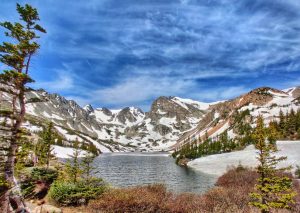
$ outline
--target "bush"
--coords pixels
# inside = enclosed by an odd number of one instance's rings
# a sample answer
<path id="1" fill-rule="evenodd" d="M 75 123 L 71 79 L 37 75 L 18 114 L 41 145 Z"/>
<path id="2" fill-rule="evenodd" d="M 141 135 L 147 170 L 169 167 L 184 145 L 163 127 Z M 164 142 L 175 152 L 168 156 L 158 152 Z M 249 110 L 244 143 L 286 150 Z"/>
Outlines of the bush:
<path id="1" fill-rule="evenodd" d="M 249 194 L 253 189 L 258 177 L 256 171 L 240 166 L 236 168 L 232 168 L 225 174 L 219 178 L 216 184 L 217 186 L 209 191 L 202 195 L 183 193 L 185 194 L 176 194 L 168 192 L 163 185 L 158 185 L 142 186 L 130 188 L 109 190 L 102 194 L 97 200 L 91 201 L 85 210 L 89 212 L 145 212 L 152 213 L 157 212 L 180 213 L 184 212 L 219 213 L 252 213 L 260 212 L 259 210 L 249 206 L 248 204 L 250 200 Z M 295 180 L 294 189 L 299 193 L 296 198 L 296 202 L 292 207 L 292 212 L 300 212 L 300 188 L 299 183 Z M 284 213 L 289 211 L 283 210 L 278 210 L 277 212 Z"/>
<path id="2" fill-rule="evenodd" d="M 89 204 L 89 208 L 95 210 L 102 212 L 157 212 L 161 212 L 162 206 L 165 202 L 168 194 L 165 187 L 161 185 L 151 185 L 147 186 L 137 187 L 132 188 L 122 189 L 113 189 L 108 191 L 101 196 L 101 199 L 93 201 Z"/>
<path id="3" fill-rule="evenodd" d="M 93 178 L 88 184 L 84 181 L 81 180 L 75 183 L 71 182 L 67 182 L 60 180 L 61 181 L 56 181 L 52 184 L 50 189 L 49 192 L 49 197 L 53 200 L 60 205 L 65 206 L 73 205 L 74 206 L 85 204 L 87 204 L 89 200 L 97 198 L 100 195 L 105 191 L 107 187 L 103 180 L 98 178 Z"/>
<path id="4" fill-rule="evenodd" d="M 295 173 L 296 177 L 300 179 L 300 166 L 298 165 L 297 164 Z"/>
<path id="5" fill-rule="evenodd" d="M 25 198 L 43 198 L 47 193 L 49 188 L 52 183 L 52 182 L 56 180 L 58 176 L 58 171 L 53 169 L 39 168 L 33 168 L 33 169 L 22 174 L 21 181 L 21 191 Z"/>
<path id="6" fill-rule="evenodd" d="M 33 168 L 31 174 L 31 178 L 34 180 L 41 180 L 51 184 L 53 182 L 57 179 L 58 175 L 58 171 L 54 169 L 40 168 Z"/>
<path id="7" fill-rule="evenodd" d="M 237 166 L 239 167 L 234 167 L 228 170 L 225 174 L 218 178 L 217 183 L 216 181 L 216 186 L 228 188 L 232 187 L 234 188 L 238 187 L 247 188 L 253 188 L 257 180 L 258 176 L 257 172 L 255 171 L 242 166 L 242 165 Z"/>

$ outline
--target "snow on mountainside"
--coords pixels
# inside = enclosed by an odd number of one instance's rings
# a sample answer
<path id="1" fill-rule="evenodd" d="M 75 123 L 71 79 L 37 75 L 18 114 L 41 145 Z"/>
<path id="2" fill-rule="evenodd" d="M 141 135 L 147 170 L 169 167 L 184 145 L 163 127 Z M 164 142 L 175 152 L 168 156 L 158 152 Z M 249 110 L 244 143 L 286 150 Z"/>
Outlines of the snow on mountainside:
<path id="1" fill-rule="evenodd" d="M 229 137 L 233 138 L 237 135 L 234 123 L 235 116 L 244 112 L 248 112 L 249 114 L 245 116 L 245 121 L 253 126 L 255 125 L 256 118 L 260 115 L 264 117 L 266 124 L 273 120 L 277 120 L 280 112 L 287 113 L 292 109 L 296 112 L 300 107 L 300 87 L 296 87 L 283 90 L 279 90 L 267 87 L 263 87 L 252 90 L 248 93 L 231 100 L 215 104 L 208 108 L 206 115 L 199 123 L 197 127 L 187 132 L 181 137 L 179 139 L 173 149 L 176 149 L 187 143 L 190 143 L 194 141 L 198 138 L 204 138 L 206 135 L 213 139 L 226 130 L 228 131 Z"/>
<path id="2" fill-rule="evenodd" d="M 267 122 L 273 119 L 277 119 L 280 110 L 286 112 L 291 109 L 298 110 L 300 102 L 300 88 L 298 87 L 288 89 L 282 91 L 266 87 L 256 89 L 229 101 L 223 101 L 211 103 L 205 103 L 177 97 L 158 97 L 152 104 L 149 112 L 144 112 L 140 109 L 135 107 L 128 107 L 117 110 L 112 110 L 105 108 L 94 108 L 90 105 L 81 108 L 75 101 L 67 100 L 63 97 L 57 94 L 50 94 L 43 90 L 30 90 L 25 97 L 28 99 L 36 99 L 36 102 L 27 104 L 27 120 L 23 126 L 33 133 L 41 131 L 42 127 L 49 121 L 53 121 L 56 132 L 63 137 L 64 144 L 71 145 L 73 141 L 77 139 L 82 143 L 93 143 L 101 152 L 146 151 L 160 151 L 173 149 L 187 142 L 199 137 L 203 137 L 206 133 L 212 138 L 227 130 L 230 137 L 234 137 L 237 134 L 233 124 L 234 115 L 238 112 L 249 110 L 250 114 L 247 118 L 252 125 L 255 123 L 255 117 L 262 115 L 265 117 Z M 1 99 L 9 99 L 8 94 L 1 94 Z"/>
<path id="3" fill-rule="evenodd" d="M 90 105 L 81 108 L 75 101 L 67 100 L 63 97 L 57 94 L 50 94 L 43 90 L 31 90 L 26 95 L 27 100 L 32 99 L 38 100 L 33 103 L 28 103 L 26 107 L 28 120 L 23 126 L 28 129 L 33 133 L 41 131 L 43 126 L 49 121 L 53 121 L 56 132 L 63 137 L 65 144 L 71 145 L 73 141 L 77 140 L 82 143 L 93 143 L 102 152 L 135 151 L 155 151 L 168 150 L 171 146 L 175 144 L 179 136 L 184 132 L 194 128 L 205 114 L 210 104 L 174 97 L 160 97 L 154 101 L 149 112 L 144 112 L 140 109 L 135 107 L 127 107 L 123 109 L 116 110 L 112 110 L 105 108 L 94 108 Z"/>

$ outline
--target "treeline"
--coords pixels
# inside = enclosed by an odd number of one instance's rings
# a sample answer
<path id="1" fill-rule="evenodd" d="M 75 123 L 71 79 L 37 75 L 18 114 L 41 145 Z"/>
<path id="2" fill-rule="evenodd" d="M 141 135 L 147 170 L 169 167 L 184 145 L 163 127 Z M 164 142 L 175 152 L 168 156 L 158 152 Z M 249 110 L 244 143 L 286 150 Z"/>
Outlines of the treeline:
<path id="1" fill-rule="evenodd" d="M 250 114 L 250 110 L 240 111 L 236 111 L 233 116 L 232 128 L 236 134 L 235 138 L 229 138 L 227 130 L 213 139 L 208 137 L 206 133 L 205 140 L 201 140 L 201 138 L 195 139 L 192 143 L 188 143 L 180 149 L 175 151 L 172 155 L 176 160 L 177 164 L 180 159 L 186 158 L 191 159 L 198 158 L 209 155 L 229 152 L 242 149 L 249 145 L 254 143 L 255 131 L 256 128 L 251 128 L 250 122 L 253 118 Z M 295 140 L 300 139 L 300 109 L 296 113 L 292 108 L 291 111 L 285 114 L 280 110 L 278 121 L 271 121 L 266 129 L 269 135 L 277 139 L 286 140 L 284 139 Z"/>
<path id="2" fill-rule="evenodd" d="M 191 144 L 187 144 L 183 146 L 180 150 L 176 151 L 173 153 L 173 157 L 177 157 L 178 160 L 185 158 L 193 159 L 208 155 L 221 153 L 228 152 L 235 150 L 236 148 L 240 146 L 235 140 L 229 138 L 228 135 L 227 131 L 225 131 L 219 136 L 219 140 L 214 141 L 210 138 L 206 138 L 205 140 L 201 141 L 201 139 L 198 139 L 198 141 Z"/>
<path id="3" fill-rule="evenodd" d="M 284 139 L 295 140 L 300 139 L 300 111 L 299 109 L 296 113 L 292 108 L 287 114 L 285 114 L 281 111 L 280 110 L 279 117 L 279 121 L 272 121 L 270 124 L 270 125 L 276 132 L 279 139 L 286 140 Z"/>

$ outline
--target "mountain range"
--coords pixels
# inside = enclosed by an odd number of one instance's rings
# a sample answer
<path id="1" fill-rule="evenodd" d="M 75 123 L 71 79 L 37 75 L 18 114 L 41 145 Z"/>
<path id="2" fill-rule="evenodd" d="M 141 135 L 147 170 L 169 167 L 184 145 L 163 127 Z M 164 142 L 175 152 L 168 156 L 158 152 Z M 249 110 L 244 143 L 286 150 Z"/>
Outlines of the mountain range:
<path id="1" fill-rule="evenodd" d="M 297 87 L 284 90 L 279 90 L 272 88 L 264 87 L 253 90 L 234 99 L 210 103 L 206 103 L 193 100 L 176 97 L 160 97 L 153 101 L 149 112 L 144 112 L 140 109 L 136 107 L 127 107 L 117 110 L 113 110 L 105 108 L 94 108 L 90 105 L 83 107 L 79 106 L 75 101 L 67 99 L 57 94 L 51 94 L 43 90 L 29 90 L 26 95 L 27 100 L 37 100 L 32 103 L 28 103 L 26 107 L 27 112 L 26 121 L 23 126 L 29 130 L 32 134 L 37 134 L 47 122 L 52 121 L 56 132 L 62 137 L 63 143 L 69 145 L 77 139 L 82 143 L 92 143 L 102 152 L 155 151 L 167 151 L 175 148 L 198 137 L 204 137 L 204 135 L 211 137 L 215 137 L 227 129 L 229 137 L 235 137 L 236 133 L 233 123 L 233 119 L 236 112 L 240 112 L 249 109 L 251 116 L 248 121 L 251 125 L 255 125 L 255 118 L 259 115 L 263 115 L 267 122 L 277 118 L 281 109 L 284 113 L 292 109 L 296 110 L 300 108 L 300 87 Z M 9 99 L 7 94 L 2 94 L 1 98 L 5 98 Z"/>

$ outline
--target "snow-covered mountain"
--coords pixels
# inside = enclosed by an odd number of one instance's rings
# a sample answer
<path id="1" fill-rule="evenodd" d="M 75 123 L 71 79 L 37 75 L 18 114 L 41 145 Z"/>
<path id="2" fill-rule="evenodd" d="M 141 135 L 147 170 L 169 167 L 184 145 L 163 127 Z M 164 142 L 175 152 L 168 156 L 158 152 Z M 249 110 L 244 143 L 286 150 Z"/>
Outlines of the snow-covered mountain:
<path id="1" fill-rule="evenodd" d="M 158 151 L 167 150 L 175 144 L 181 134 L 197 126 L 199 122 L 207 112 L 210 104 L 177 97 L 160 97 L 154 101 L 149 112 L 144 112 L 140 109 L 135 107 L 127 107 L 123 109 L 116 110 L 112 110 L 105 108 L 94 108 L 90 105 L 81 108 L 75 101 L 67 100 L 63 97 L 57 94 L 50 94 L 43 90 L 33 90 L 28 92 L 26 98 L 39 100 L 35 102 L 27 104 L 27 120 L 24 126 L 33 132 L 40 131 L 43 124 L 49 121 L 53 122 L 56 130 L 64 139 L 69 144 L 76 139 L 83 143 L 93 143 L 97 148 L 103 152 L 134 151 Z"/>
<path id="2" fill-rule="evenodd" d="M 102 152 L 135 151 L 156 151 L 169 150 L 177 147 L 198 137 L 203 137 L 206 133 L 212 138 L 227 130 L 230 137 L 235 137 L 236 131 L 233 122 L 236 113 L 249 110 L 250 115 L 245 117 L 254 126 L 255 118 L 260 114 L 264 116 L 267 122 L 278 117 L 280 109 L 285 113 L 292 108 L 295 110 L 299 109 L 300 103 L 300 88 L 290 88 L 283 91 L 266 87 L 255 89 L 248 93 L 231 100 L 211 103 L 205 103 L 177 97 L 159 97 L 152 104 L 149 112 L 144 112 L 140 109 L 135 107 L 128 107 L 117 110 L 113 110 L 105 108 L 94 108 L 90 105 L 81 108 L 75 101 L 67 100 L 63 97 L 57 94 L 50 94 L 43 90 L 30 90 L 26 96 L 27 100 L 37 100 L 32 103 L 28 103 L 26 108 L 27 112 L 26 121 L 23 126 L 33 133 L 43 130 L 40 128 L 48 122 L 53 121 L 56 132 L 63 138 L 64 143 L 70 145 L 73 141 L 77 139 L 82 143 L 92 143 Z M 1 99 L 9 99 L 8 94 L 1 94 Z"/>
<path id="3" fill-rule="evenodd" d="M 212 105 L 208 108 L 205 116 L 194 129 L 185 133 L 179 139 L 173 149 L 180 147 L 185 144 L 195 141 L 195 139 L 209 137 L 213 139 L 226 130 L 228 131 L 228 137 L 234 138 L 237 134 L 237 129 L 235 124 L 237 115 L 244 113 L 243 122 L 249 123 L 252 127 L 255 126 L 256 118 L 260 115 L 264 117 L 266 123 L 269 123 L 270 121 L 279 119 L 279 114 L 281 110 L 284 114 L 288 112 L 292 109 L 296 112 L 300 107 L 300 87 L 296 87 L 283 90 L 279 90 L 267 87 L 261 87 L 253 90 L 246 94 L 240 96 L 234 99 Z"/>

